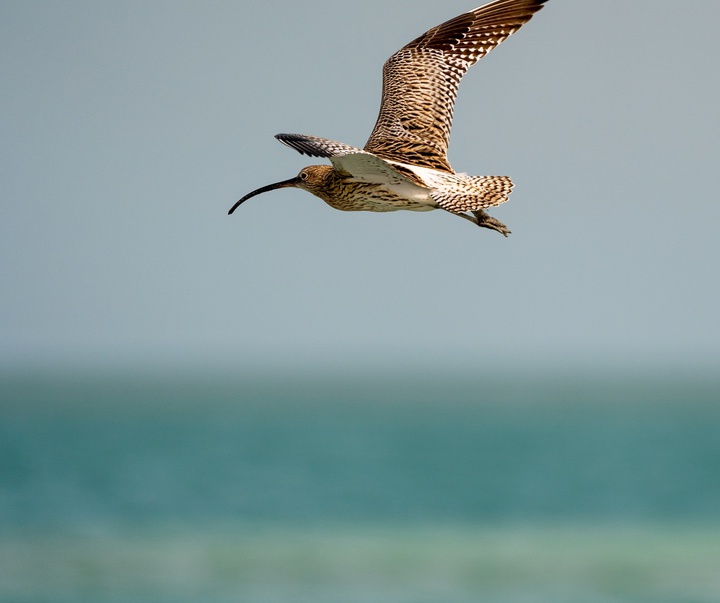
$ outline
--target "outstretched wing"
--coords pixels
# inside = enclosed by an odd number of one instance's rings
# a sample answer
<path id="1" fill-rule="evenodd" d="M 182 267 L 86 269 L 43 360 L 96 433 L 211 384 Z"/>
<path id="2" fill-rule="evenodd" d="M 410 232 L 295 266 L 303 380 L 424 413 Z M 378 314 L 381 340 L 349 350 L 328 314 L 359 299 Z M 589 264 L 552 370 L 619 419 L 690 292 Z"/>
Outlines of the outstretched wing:
<path id="1" fill-rule="evenodd" d="M 338 173 L 357 182 L 381 184 L 409 196 L 420 194 L 427 195 L 427 187 L 421 179 L 408 168 L 393 164 L 368 152 L 337 141 L 309 135 L 295 134 L 279 134 L 274 136 L 283 143 L 293 148 L 302 154 L 314 157 L 330 158 L 331 162 Z"/>
<path id="2" fill-rule="evenodd" d="M 281 133 L 274 137 L 284 144 L 293 148 L 302 154 L 314 157 L 318 157 L 329 158 L 350 153 L 355 153 L 362 152 L 362 150 L 352 146 L 336 141 L 315 136 L 299 134 L 287 134 Z"/>
<path id="3" fill-rule="evenodd" d="M 409 169 L 402 166 L 394 165 L 368 152 L 337 141 L 309 135 L 295 134 L 276 134 L 276 138 L 283 143 L 293 148 L 302 154 L 314 157 L 330 158 L 332 164 L 336 171 L 343 176 L 350 177 L 359 182 L 363 182 L 399 186 L 419 186 L 425 191 L 426 187 L 421 179 Z"/>
<path id="4" fill-rule="evenodd" d="M 379 184 L 390 187 L 406 187 L 414 192 L 421 190 L 423 194 L 427 194 L 428 187 L 411 171 L 392 164 L 372 154 L 362 151 L 359 151 L 332 157 L 331 161 L 336 171 L 342 175 L 352 178 L 355 182 L 361 182 Z"/>
<path id="5" fill-rule="evenodd" d="M 430 30 L 407 45 L 388 59 L 383 68 L 383 91 L 379 117 L 364 150 L 393 160 L 452 172 L 446 156 L 453 116 L 454 106 L 460 80 L 470 67 L 531 19 L 547 0 L 496 0 L 491 3 L 459 16 Z"/>

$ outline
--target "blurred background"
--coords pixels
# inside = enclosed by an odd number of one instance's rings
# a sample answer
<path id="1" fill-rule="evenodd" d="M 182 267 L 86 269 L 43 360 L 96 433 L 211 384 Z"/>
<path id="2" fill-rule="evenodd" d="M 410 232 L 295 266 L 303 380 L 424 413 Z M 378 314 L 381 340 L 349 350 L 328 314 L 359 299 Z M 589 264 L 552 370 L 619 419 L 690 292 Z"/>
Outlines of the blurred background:
<path id="1" fill-rule="evenodd" d="M 408 40 L 471 7 L 461 0 L 351 4 L 318 2 L 30 2 L 0 2 L 0 279 L 0 600 L 15 602 L 378 602 L 714 602 L 720 599 L 720 348 L 717 174 L 720 149 L 719 4 L 710 0 L 661 5 L 649 1 L 588 3 L 553 0 L 523 29 L 469 71 L 460 88 L 449 157 L 457 171 L 512 176 L 517 185 L 510 201 L 492 212 L 514 231 L 508 240 L 442 213 L 341 213 L 303 191 L 280 191 L 253 199 L 228 218 L 228 207 L 251 189 L 295 175 L 309 161 L 275 141 L 275 132 L 302 132 L 363 146 L 378 114 L 382 62 Z"/>

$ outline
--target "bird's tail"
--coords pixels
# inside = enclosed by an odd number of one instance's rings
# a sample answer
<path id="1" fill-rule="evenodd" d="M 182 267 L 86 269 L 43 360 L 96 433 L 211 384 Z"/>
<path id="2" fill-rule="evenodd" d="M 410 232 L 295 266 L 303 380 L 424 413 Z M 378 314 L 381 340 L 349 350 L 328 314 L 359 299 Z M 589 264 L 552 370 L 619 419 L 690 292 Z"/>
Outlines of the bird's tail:
<path id="1" fill-rule="evenodd" d="M 507 201 L 514 185 L 509 177 L 503 176 L 463 176 L 458 179 L 458 186 L 451 186 L 433 190 L 431 195 L 440 208 L 456 213 L 460 213 L 468 211 L 475 211 L 499 205 Z"/>

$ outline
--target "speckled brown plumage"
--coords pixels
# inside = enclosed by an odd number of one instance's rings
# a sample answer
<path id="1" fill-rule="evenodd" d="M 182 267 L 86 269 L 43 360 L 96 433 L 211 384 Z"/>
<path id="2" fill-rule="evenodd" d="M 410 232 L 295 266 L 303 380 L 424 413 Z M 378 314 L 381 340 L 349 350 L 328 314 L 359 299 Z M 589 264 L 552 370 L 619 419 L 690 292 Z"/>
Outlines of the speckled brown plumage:
<path id="1" fill-rule="evenodd" d="M 307 166 L 294 178 L 257 189 L 241 199 L 231 208 L 230 213 L 246 200 L 258 194 L 279 188 L 296 187 L 313 193 L 338 210 L 384 212 L 402 209 L 416 211 L 442 209 L 507 236 L 508 228 L 483 210 L 506 202 L 514 185 L 507 176 L 471 176 L 455 173 L 447 160 L 447 152 L 459 82 L 470 67 L 531 19 L 547 0 L 496 0 L 431 29 L 405 46 L 389 58 L 383 69 L 383 91 L 380 111 L 376 124 L 364 149 L 320 137 L 297 134 L 277 134 L 280 141 L 305 155 L 328 158 L 333 165 Z"/>
<path id="2" fill-rule="evenodd" d="M 499 0 L 465 13 L 434 28 L 412 41 L 388 59 L 383 68 L 383 89 L 380 113 L 365 150 L 386 158 L 441 170 L 452 171 L 446 157 L 454 111 L 454 107 L 460 81 L 470 67 L 531 19 L 535 12 L 541 9 L 546 0 Z"/>

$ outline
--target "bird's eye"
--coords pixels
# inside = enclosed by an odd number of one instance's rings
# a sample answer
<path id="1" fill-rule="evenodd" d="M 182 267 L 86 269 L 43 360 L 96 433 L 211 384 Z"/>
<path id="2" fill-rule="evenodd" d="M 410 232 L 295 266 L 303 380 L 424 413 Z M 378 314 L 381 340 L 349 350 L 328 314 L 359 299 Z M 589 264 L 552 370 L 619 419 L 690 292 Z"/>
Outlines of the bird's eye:
<path id="1" fill-rule="evenodd" d="M 302 181 L 306 181 L 308 178 L 308 173 L 305 171 L 304 171 L 300 173 L 300 178 Z"/>

